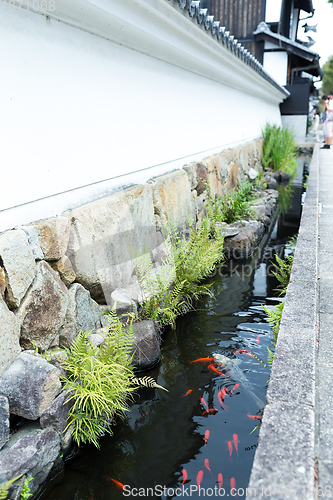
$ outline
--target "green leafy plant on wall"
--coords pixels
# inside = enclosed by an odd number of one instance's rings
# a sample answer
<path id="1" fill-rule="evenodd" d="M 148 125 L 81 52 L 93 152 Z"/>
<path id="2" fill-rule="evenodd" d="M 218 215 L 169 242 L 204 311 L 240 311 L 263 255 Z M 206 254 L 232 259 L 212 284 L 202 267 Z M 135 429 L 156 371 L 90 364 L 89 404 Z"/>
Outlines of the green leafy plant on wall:
<path id="1" fill-rule="evenodd" d="M 61 378 L 64 385 L 64 390 L 68 397 L 67 401 L 72 401 L 73 405 L 69 413 L 67 428 L 71 427 L 73 439 L 79 444 L 90 442 L 99 447 L 98 439 L 106 433 L 112 434 L 111 427 L 116 417 L 124 417 L 125 413 L 129 408 L 128 403 L 134 391 L 140 386 L 165 389 L 149 377 L 136 378 L 133 373 L 134 368 L 131 364 L 133 344 L 132 324 L 126 329 L 121 320 L 116 315 L 112 310 L 108 330 L 108 334 L 104 342 L 104 346 L 99 348 L 92 344 L 88 338 L 91 332 L 80 332 L 67 353 L 67 360 L 62 364 L 68 375 Z"/>
<path id="2" fill-rule="evenodd" d="M 207 216 L 210 221 L 215 222 L 224 222 L 228 224 L 247 218 L 257 218 L 257 214 L 250 206 L 249 202 L 253 199 L 254 187 L 252 183 L 248 181 L 246 181 L 239 184 L 238 188 L 234 188 L 228 191 L 224 197 L 218 197 L 212 198 L 209 186 L 205 184 L 207 195 Z"/>
<path id="3" fill-rule="evenodd" d="M 190 228 L 188 239 L 180 236 L 178 230 L 172 225 L 165 241 L 166 257 L 156 272 L 153 267 L 152 259 L 148 252 L 142 254 L 141 249 L 137 250 L 131 249 L 132 257 L 143 296 L 141 316 L 145 318 L 150 318 L 162 326 L 167 325 L 174 327 L 177 316 L 184 314 L 193 308 L 193 301 L 205 295 L 212 295 L 209 284 L 201 282 L 211 274 L 217 264 L 221 263 L 223 256 L 223 243 L 224 239 L 221 232 L 212 231 L 210 222 L 207 219 L 203 220 L 199 229 Z"/>
<path id="4" fill-rule="evenodd" d="M 281 170 L 289 173 L 290 177 L 294 177 L 296 172 L 297 164 L 295 159 L 297 155 L 296 144 L 293 133 L 291 130 L 267 123 L 265 127 L 262 131 L 263 142 L 262 151 L 262 163 L 265 168 L 269 167 L 275 170 Z"/>

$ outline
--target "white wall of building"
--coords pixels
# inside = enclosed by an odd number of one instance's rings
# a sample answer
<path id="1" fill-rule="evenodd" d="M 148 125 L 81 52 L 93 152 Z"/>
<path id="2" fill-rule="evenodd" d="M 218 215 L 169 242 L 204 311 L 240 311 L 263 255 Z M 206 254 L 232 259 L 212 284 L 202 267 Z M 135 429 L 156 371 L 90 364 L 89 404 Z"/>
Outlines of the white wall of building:
<path id="1" fill-rule="evenodd" d="M 287 81 L 288 56 L 287 51 L 279 52 L 265 52 L 264 55 L 263 64 L 265 71 L 269 74 L 281 85 L 286 85 Z M 265 49 L 267 48 L 266 44 L 273 45 L 268 43 L 270 42 L 265 42 Z M 275 44 L 274 49 L 277 48 Z"/>
<path id="2" fill-rule="evenodd" d="M 1 175 L 0 220 L 0 231 L 30 221 L 59 214 L 64 210 L 116 185 L 144 181 L 151 176 L 183 166 L 190 161 L 258 137 L 266 121 L 281 123 L 279 104 L 284 98 L 283 93 L 224 47 L 165 0 L 71 0 L 69 6 L 65 0 L 55 0 L 56 9 L 43 14 L 15 6 L 15 11 L 0 9 L 0 53 L 2 72 L 0 99 Z M 37 204 L 30 202 L 55 196 Z"/>
<path id="3" fill-rule="evenodd" d="M 266 0 L 265 22 L 269 23 L 274 22 L 278 22 L 281 20 L 280 19 L 282 0 Z"/>
<path id="4" fill-rule="evenodd" d="M 307 130 L 307 115 L 282 115 L 282 126 L 288 128 L 293 131 L 295 138 L 296 142 L 300 143 L 305 142 Z"/>

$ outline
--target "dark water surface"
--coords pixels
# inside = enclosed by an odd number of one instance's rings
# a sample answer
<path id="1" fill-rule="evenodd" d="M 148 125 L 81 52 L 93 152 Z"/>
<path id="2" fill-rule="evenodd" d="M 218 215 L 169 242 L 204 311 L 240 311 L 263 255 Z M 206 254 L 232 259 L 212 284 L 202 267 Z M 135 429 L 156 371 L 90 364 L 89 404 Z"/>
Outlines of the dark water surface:
<path id="1" fill-rule="evenodd" d="M 73 459 L 66 461 L 64 469 L 38 498 L 45 500 L 104 500 L 139 497 L 161 498 L 184 497 L 198 497 L 197 478 L 199 471 L 203 471 L 201 496 L 218 497 L 218 475 L 223 474 L 223 489 L 219 495 L 230 496 L 230 481 L 234 478 L 238 492 L 238 498 L 244 498 L 258 441 L 258 432 L 253 430 L 258 422 L 247 416 L 261 414 L 257 402 L 242 383 L 232 391 L 238 381 L 237 377 L 227 378 L 209 370 L 207 362 L 189 363 L 198 358 L 211 357 L 212 353 L 219 353 L 238 361 L 237 367 L 248 380 L 250 389 L 264 402 L 269 374 L 257 360 L 244 353 L 234 353 L 239 350 L 250 350 L 267 362 L 267 347 L 272 348 L 270 329 L 261 305 L 276 305 L 279 301 L 274 290 L 278 284 L 271 272 L 271 262 L 276 252 L 282 257 L 286 252 L 286 240 L 298 231 L 299 213 L 289 216 L 280 216 L 273 228 L 267 247 L 258 250 L 250 261 L 234 261 L 222 269 L 218 269 L 211 281 L 217 300 L 206 299 L 197 304 L 197 309 L 178 320 L 176 330 L 163 333 L 162 352 L 160 363 L 146 374 L 155 377 L 168 391 L 143 389 L 123 422 L 119 420 L 114 429 L 114 437 L 106 436 L 100 440 L 100 451 L 93 446 L 85 446 Z M 222 408 L 217 395 L 225 386 L 227 390 Z M 297 184 L 294 194 L 296 204 L 300 204 L 301 186 Z M 110 478 L 115 479 L 128 486 L 125 491 L 119 490 Z M 218 409 L 213 413 L 202 415 L 206 409 L 200 397 L 204 399 L 210 409 Z M 182 489 L 183 468 L 187 473 L 187 478 Z M 237 452 L 234 439 L 236 433 L 239 441 Z M 205 445 L 205 434 L 209 436 Z M 222 369 L 223 373 L 228 376 L 228 372 Z"/>

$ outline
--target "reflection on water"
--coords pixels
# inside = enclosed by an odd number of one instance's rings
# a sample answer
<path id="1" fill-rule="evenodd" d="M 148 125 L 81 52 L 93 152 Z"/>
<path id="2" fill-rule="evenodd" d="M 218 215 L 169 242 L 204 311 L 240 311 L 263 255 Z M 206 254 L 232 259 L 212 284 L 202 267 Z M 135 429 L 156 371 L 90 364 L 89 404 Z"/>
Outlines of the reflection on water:
<path id="1" fill-rule="evenodd" d="M 175 331 L 166 331 L 163 337 L 161 362 L 148 374 L 157 378 L 157 382 L 167 388 L 169 392 L 141 389 L 125 420 L 116 424 L 113 437 L 107 436 L 100 440 L 101 449 L 97 450 L 92 446 L 86 446 L 71 460 L 67 461 L 64 468 L 39 498 L 45 500 L 106 500 L 145 495 L 151 498 L 166 498 L 186 496 L 198 497 L 197 484 L 212 496 L 218 496 L 217 489 L 222 483 L 227 495 L 235 481 L 239 498 L 244 497 L 249 478 L 258 438 L 258 432 L 251 433 L 257 423 L 258 407 L 249 390 L 232 376 L 232 372 L 221 370 L 229 379 L 209 369 L 209 361 L 189 363 L 199 358 L 210 358 L 216 352 L 237 361 L 237 368 L 248 381 L 249 387 L 258 398 L 265 402 L 268 374 L 260 363 L 243 351 L 252 351 L 263 360 L 267 361 L 267 347 L 271 347 L 271 332 L 260 304 L 274 305 L 280 301 L 273 295 L 278 283 L 271 273 L 271 263 L 275 253 L 283 254 L 287 238 L 297 231 L 296 226 L 284 225 L 280 218 L 274 226 L 269 242 L 264 250 L 259 249 L 250 261 L 232 262 L 217 271 L 211 280 L 216 299 L 207 298 L 199 303 L 196 310 L 179 319 Z M 110 477 L 128 486 L 124 492 L 118 489 Z"/>

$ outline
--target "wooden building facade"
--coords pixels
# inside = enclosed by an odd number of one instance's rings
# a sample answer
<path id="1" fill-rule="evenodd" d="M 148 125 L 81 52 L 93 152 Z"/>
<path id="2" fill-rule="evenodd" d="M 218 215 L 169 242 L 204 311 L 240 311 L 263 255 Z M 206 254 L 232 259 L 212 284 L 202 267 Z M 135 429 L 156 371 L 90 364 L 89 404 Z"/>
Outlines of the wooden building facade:
<path id="1" fill-rule="evenodd" d="M 263 59 L 264 43 L 255 42 L 253 33 L 260 22 L 265 21 L 265 16 L 266 0 L 201 0 L 201 4 L 203 8 L 207 8 L 210 14 L 213 15 L 215 20 L 220 21 L 221 26 L 225 26 L 228 31 L 250 52 L 254 55 L 259 62 L 263 65 Z"/>

